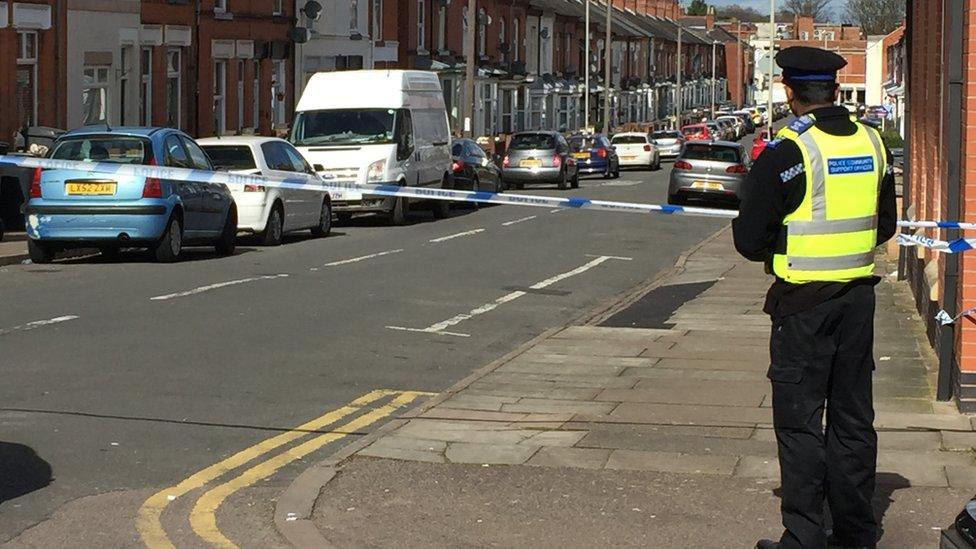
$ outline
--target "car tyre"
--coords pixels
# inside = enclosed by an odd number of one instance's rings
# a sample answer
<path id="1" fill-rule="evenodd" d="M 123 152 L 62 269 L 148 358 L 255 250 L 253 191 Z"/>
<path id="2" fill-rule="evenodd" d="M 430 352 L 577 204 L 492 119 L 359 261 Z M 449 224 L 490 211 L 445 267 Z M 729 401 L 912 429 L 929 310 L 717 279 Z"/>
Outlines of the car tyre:
<path id="1" fill-rule="evenodd" d="M 621 172 L 619 164 L 618 164 L 614 172 L 612 177 L 617 180 L 620 176 L 620 172 Z"/>
<path id="2" fill-rule="evenodd" d="M 232 256 L 236 249 L 237 217 L 236 212 L 233 208 L 228 211 L 222 232 L 218 240 L 215 244 L 215 248 L 217 253 L 224 256 Z"/>
<path id="3" fill-rule="evenodd" d="M 444 219 L 450 216 L 451 208 L 451 201 L 445 200 L 434 200 L 431 206 L 432 213 L 435 219 Z M 442 180 L 442 189 L 447 190 L 452 190 L 454 186 L 452 177 L 446 175 Z"/>
<path id="4" fill-rule="evenodd" d="M 321 209 L 319 224 L 311 229 L 311 233 L 314 237 L 319 238 L 327 237 L 330 234 L 332 226 L 332 211 L 331 204 L 328 200 L 324 200 L 322 204 Z"/>
<path id="5" fill-rule="evenodd" d="M 406 197 L 394 197 L 394 203 L 392 208 L 388 214 L 388 221 L 390 225 L 397 226 L 401 226 L 406 224 L 407 213 L 409 206 Z"/>
<path id="6" fill-rule="evenodd" d="M 164 263 L 170 263 L 178 261 L 182 252 L 182 226 L 179 218 L 175 217 L 171 218 L 163 235 L 152 251 L 153 256 L 157 262 Z"/>
<path id="7" fill-rule="evenodd" d="M 608 160 L 605 173 L 603 174 L 603 178 L 606 179 L 610 179 L 613 177 L 613 173 L 611 170 L 611 165 L 609 161 Z"/>
<path id="8" fill-rule="evenodd" d="M 567 177 L 568 174 L 567 171 L 563 171 L 560 179 L 558 183 L 558 190 L 567 190 L 569 187 L 569 181 Z"/>
<path id="9" fill-rule="evenodd" d="M 268 218 L 265 229 L 260 235 L 260 242 L 262 246 L 277 246 L 281 245 L 283 238 L 284 214 L 283 209 L 280 203 L 276 202 L 273 206 Z"/>
<path id="10" fill-rule="evenodd" d="M 578 189 L 580 185 L 579 176 L 579 172 L 577 171 L 574 175 L 571 181 L 571 188 L 576 189 Z"/>
<path id="11" fill-rule="evenodd" d="M 45 264 L 53 262 L 55 251 L 54 247 L 47 243 L 40 242 L 30 239 L 28 242 L 28 253 L 31 261 L 36 264 Z"/>

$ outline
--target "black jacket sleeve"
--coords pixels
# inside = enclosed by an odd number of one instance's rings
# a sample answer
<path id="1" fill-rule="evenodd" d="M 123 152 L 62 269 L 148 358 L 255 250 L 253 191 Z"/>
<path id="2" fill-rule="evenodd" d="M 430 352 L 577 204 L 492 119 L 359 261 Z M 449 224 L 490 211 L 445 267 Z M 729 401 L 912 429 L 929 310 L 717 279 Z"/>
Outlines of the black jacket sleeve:
<path id="1" fill-rule="evenodd" d="M 882 180 L 879 198 L 878 212 L 877 243 L 879 245 L 883 244 L 893 237 L 897 230 L 897 223 L 898 215 L 896 203 L 896 197 L 895 180 L 893 172 L 890 167 L 893 166 L 893 157 L 890 151 L 886 148 L 885 152 L 889 169 Z"/>

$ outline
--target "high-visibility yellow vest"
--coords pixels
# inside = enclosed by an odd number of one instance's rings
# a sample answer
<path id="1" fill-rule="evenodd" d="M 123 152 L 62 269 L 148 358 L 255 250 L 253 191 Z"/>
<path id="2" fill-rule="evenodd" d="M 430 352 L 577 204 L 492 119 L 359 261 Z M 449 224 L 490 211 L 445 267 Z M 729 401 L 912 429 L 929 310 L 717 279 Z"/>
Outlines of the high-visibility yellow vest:
<path id="1" fill-rule="evenodd" d="M 803 201 L 796 210 L 785 217 L 786 253 L 776 253 L 773 258 L 773 273 L 788 282 L 799 284 L 818 281 L 846 282 L 873 275 L 876 243 L 879 194 L 882 181 L 888 169 L 886 156 L 879 133 L 875 129 L 856 121 L 857 132 L 850 136 L 829 135 L 816 127 L 814 115 L 807 115 L 799 118 L 778 133 L 777 138 L 794 142 L 802 153 L 803 162 L 780 175 L 783 183 L 805 172 L 806 190 Z"/>

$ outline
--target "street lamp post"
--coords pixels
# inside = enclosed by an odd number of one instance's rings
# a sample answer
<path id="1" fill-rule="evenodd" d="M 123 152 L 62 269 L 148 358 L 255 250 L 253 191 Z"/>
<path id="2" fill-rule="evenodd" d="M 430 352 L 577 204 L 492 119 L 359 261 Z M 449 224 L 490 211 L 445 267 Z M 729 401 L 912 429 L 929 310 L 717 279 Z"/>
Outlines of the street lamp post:
<path id="1" fill-rule="evenodd" d="M 712 45 L 712 62 L 711 85 L 711 118 L 714 119 L 716 112 L 716 47 L 718 42 L 713 40 Z"/>
<path id="2" fill-rule="evenodd" d="M 477 17 L 476 0 L 468 0 L 467 15 L 467 32 L 464 38 L 466 53 L 465 80 L 465 98 L 463 112 L 463 133 L 466 137 L 473 138 L 474 126 L 474 117 L 476 60 L 475 48 L 477 25 Z"/>
<path id="3" fill-rule="evenodd" d="M 767 110 L 767 122 L 771 129 L 773 112 L 774 67 L 776 29 L 775 14 L 775 0 L 770 0 L 770 31 L 769 54 L 769 78 Z"/>
<path id="4" fill-rule="evenodd" d="M 682 86 L 682 27 L 679 21 L 677 33 L 677 45 L 676 68 L 676 85 L 675 118 L 675 129 L 681 130 L 681 115 L 683 107 Z"/>
<path id="5" fill-rule="evenodd" d="M 590 31 L 590 0 L 585 0 L 585 84 L 584 99 L 585 105 L 584 128 L 587 129 L 590 127 L 590 67 L 591 63 L 590 54 L 590 42 L 591 38 Z"/>
<path id="6" fill-rule="evenodd" d="M 611 34 L 612 16 L 612 4 L 611 0 L 606 0 L 607 4 L 606 21 L 606 37 L 604 46 L 605 56 L 604 100 L 604 118 L 603 131 L 605 136 L 609 136 L 610 130 L 610 111 L 611 73 L 612 51 L 612 38 Z"/>

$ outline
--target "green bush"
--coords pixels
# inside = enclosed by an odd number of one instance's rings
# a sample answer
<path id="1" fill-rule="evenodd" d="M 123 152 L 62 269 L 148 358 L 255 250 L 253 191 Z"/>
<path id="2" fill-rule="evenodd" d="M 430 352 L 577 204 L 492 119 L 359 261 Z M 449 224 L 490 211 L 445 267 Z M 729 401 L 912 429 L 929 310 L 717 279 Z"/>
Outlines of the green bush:
<path id="1" fill-rule="evenodd" d="M 881 135 L 884 145 L 890 149 L 897 148 L 904 148 L 904 139 L 898 132 L 898 131 L 892 128 L 881 132 Z"/>

